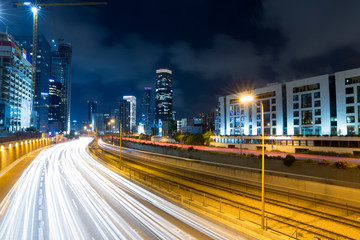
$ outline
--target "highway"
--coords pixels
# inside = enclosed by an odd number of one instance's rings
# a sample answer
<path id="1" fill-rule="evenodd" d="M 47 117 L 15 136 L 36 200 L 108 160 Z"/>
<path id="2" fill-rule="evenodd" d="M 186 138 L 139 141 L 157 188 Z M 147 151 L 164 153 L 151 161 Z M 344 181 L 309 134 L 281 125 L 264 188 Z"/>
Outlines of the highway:
<path id="1" fill-rule="evenodd" d="M 234 171 L 225 171 L 222 167 L 230 167 L 230 165 L 218 163 L 213 168 L 214 164 L 204 161 L 177 157 L 127 148 L 122 148 L 122 171 L 132 173 L 133 179 L 160 192 L 167 192 L 167 196 L 172 193 L 174 197 L 181 195 L 183 204 L 187 204 L 188 199 L 192 207 L 199 206 L 200 210 L 207 206 L 209 211 L 215 211 L 222 213 L 228 217 L 230 216 L 235 220 L 241 219 L 254 224 L 260 224 L 259 201 L 260 189 L 257 182 L 243 171 L 234 176 Z M 332 202 L 330 198 L 323 198 L 319 196 L 302 194 L 296 188 L 290 193 L 291 187 L 286 190 L 286 186 L 291 179 L 287 174 L 284 184 L 279 186 L 273 182 L 266 186 L 266 228 L 279 232 L 291 238 L 295 231 L 300 231 L 304 238 L 311 239 L 315 236 L 322 239 L 358 239 L 353 236 L 360 236 L 359 207 L 358 203 L 353 202 L 353 207 L 349 210 L 346 197 L 337 202 Z M 119 147 L 99 141 L 99 148 L 103 150 L 98 153 L 99 157 L 119 168 L 118 162 Z M 328 193 L 335 192 L 336 186 L 327 188 Z M 358 189 L 349 190 L 354 196 Z M 250 171 L 254 171 L 255 169 L 246 168 Z M 113 154 L 111 155 L 104 153 L 104 151 Z M 333 195 L 337 198 L 341 195 Z M 235 171 L 237 166 L 233 166 Z"/>
<path id="2" fill-rule="evenodd" d="M 239 235 L 187 211 L 155 195 L 107 168 L 92 157 L 86 149 L 92 138 L 83 138 L 81 139 L 56 145 L 44 151 L 34 160 L 0 204 L 0 239 L 247 239 Z"/>

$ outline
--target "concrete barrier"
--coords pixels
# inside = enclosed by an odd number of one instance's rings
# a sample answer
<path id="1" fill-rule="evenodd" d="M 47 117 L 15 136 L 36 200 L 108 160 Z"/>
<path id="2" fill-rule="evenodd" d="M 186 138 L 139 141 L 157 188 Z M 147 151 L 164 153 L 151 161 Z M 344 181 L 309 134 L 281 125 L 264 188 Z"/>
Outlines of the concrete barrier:
<path id="1" fill-rule="evenodd" d="M 50 144 L 50 138 L 38 138 L 36 139 L 32 139 L 17 141 L 5 142 L 7 143 L 1 143 L 0 148 L 0 172 L 6 168 L 11 164 L 21 157 L 31 152 L 48 145 Z"/>

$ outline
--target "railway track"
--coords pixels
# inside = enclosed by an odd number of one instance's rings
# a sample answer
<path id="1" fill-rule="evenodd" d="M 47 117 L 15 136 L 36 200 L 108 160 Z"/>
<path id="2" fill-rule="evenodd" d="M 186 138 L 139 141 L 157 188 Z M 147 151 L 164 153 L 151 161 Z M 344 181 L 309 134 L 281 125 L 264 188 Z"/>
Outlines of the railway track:
<path id="1" fill-rule="evenodd" d="M 196 173 L 182 169 L 179 175 L 179 169 L 172 166 L 168 166 L 164 167 L 158 164 L 146 162 L 133 156 L 128 157 L 125 152 L 124 154 L 127 158 L 123 166 L 133 172 L 137 172 L 139 178 L 141 179 L 154 181 L 159 183 L 158 188 L 161 188 L 161 183 L 167 185 L 177 186 L 179 192 L 185 196 L 187 191 L 192 196 L 188 196 L 190 200 L 204 205 L 205 200 L 201 200 L 201 197 L 206 198 L 206 205 L 214 207 L 219 198 L 223 209 L 241 209 L 243 215 L 251 215 L 246 220 L 259 225 L 258 221 L 252 219 L 259 219 L 260 215 L 259 209 L 256 206 L 260 200 L 260 196 L 254 192 L 259 191 L 259 186 L 240 183 L 237 181 L 226 180 L 200 173 Z M 351 232 L 358 232 L 360 235 L 360 222 L 342 216 L 329 214 L 311 207 L 306 207 L 284 201 L 280 201 L 269 196 L 269 190 L 267 190 L 266 202 L 267 206 L 267 229 L 272 231 L 279 232 L 290 237 L 294 227 L 304 235 L 308 236 L 312 234 L 323 239 L 357 239 L 357 236 L 353 237 L 352 233 L 348 234 L 339 233 L 331 230 L 327 227 L 316 226 L 315 222 L 329 222 L 336 226 L 333 228 L 351 228 Z M 298 215 L 305 216 L 306 221 L 297 220 L 269 210 L 274 208 L 283 211 L 291 212 L 291 215 Z M 300 195 L 298 200 L 308 202 L 308 205 L 313 204 L 313 199 L 308 199 Z M 246 201 L 234 201 L 232 197 L 223 197 L 229 195 L 248 199 Z M 277 194 L 288 198 L 287 193 L 280 191 L 276 192 L 271 189 L 272 194 Z M 326 203 L 321 202 L 321 205 L 333 208 L 337 207 L 330 202 Z M 350 211 L 360 213 L 359 209 L 352 208 Z M 204 192 L 204 187 L 212 190 Z M 241 190 L 245 185 L 247 190 L 245 191 Z M 290 196 L 293 201 L 297 196 Z M 243 202 L 249 202 L 250 199 L 251 204 L 246 204 Z M 111 159 L 116 162 L 118 158 Z M 340 207 L 340 211 L 345 210 Z M 306 223 L 314 221 L 312 224 Z M 145 171 L 140 169 L 148 169 Z"/>

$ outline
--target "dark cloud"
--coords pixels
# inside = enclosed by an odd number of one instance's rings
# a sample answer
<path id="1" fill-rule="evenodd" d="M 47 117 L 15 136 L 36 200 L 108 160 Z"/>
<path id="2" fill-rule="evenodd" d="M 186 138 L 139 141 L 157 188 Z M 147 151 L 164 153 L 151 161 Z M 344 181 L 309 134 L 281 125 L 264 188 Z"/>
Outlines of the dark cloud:
<path id="1" fill-rule="evenodd" d="M 214 107 L 218 96 L 232 93 L 241 89 L 261 86 L 269 82 L 286 80 L 358 67 L 360 47 L 360 29 L 357 24 L 360 20 L 360 2 L 351 0 L 339 1 L 320 0 L 316 1 L 252 0 L 239 1 L 187 0 L 177 2 L 160 0 L 151 1 L 139 0 L 123 2 L 113 0 L 107 6 L 85 7 L 61 7 L 41 9 L 39 33 L 45 35 L 49 40 L 61 37 L 73 44 L 73 116 L 79 120 L 86 117 L 86 100 L 91 99 L 100 101 L 99 110 L 105 112 L 116 106 L 116 101 L 123 95 L 134 95 L 140 100 L 144 86 L 155 87 L 155 69 L 159 67 L 168 67 L 174 71 L 174 110 L 181 116 L 193 115 Z M 12 34 L 31 34 L 32 15 L 24 8 L 12 9 L 8 0 L 0 7 Z"/>

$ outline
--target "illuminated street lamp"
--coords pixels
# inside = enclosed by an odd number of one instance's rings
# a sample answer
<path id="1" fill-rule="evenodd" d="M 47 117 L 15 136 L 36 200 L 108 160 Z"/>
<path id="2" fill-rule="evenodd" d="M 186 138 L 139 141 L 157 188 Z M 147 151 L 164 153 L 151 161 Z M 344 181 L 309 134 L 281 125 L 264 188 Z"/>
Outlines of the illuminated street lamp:
<path id="1" fill-rule="evenodd" d="M 111 133 L 112 132 L 113 133 L 115 126 L 111 127 L 112 126 L 110 125 L 115 123 L 115 120 L 113 119 L 111 119 L 109 123 Z"/>
<path id="2" fill-rule="evenodd" d="M 37 7 L 33 6 L 32 8 L 31 6 L 31 12 L 32 10 L 33 14 L 37 14 L 39 9 Z"/>
<path id="3" fill-rule="evenodd" d="M 261 100 L 254 98 L 255 97 L 250 94 L 249 95 L 243 96 L 240 98 L 240 102 L 243 103 L 251 102 L 256 101 L 260 102 L 261 106 L 261 118 L 262 138 L 262 183 L 261 202 L 262 206 L 261 215 L 261 226 L 264 231 L 264 212 L 265 208 L 264 193 L 265 188 L 264 185 L 264 170 L 265 166 L 264 155 L 264 109 L 263 104 Z"/>

